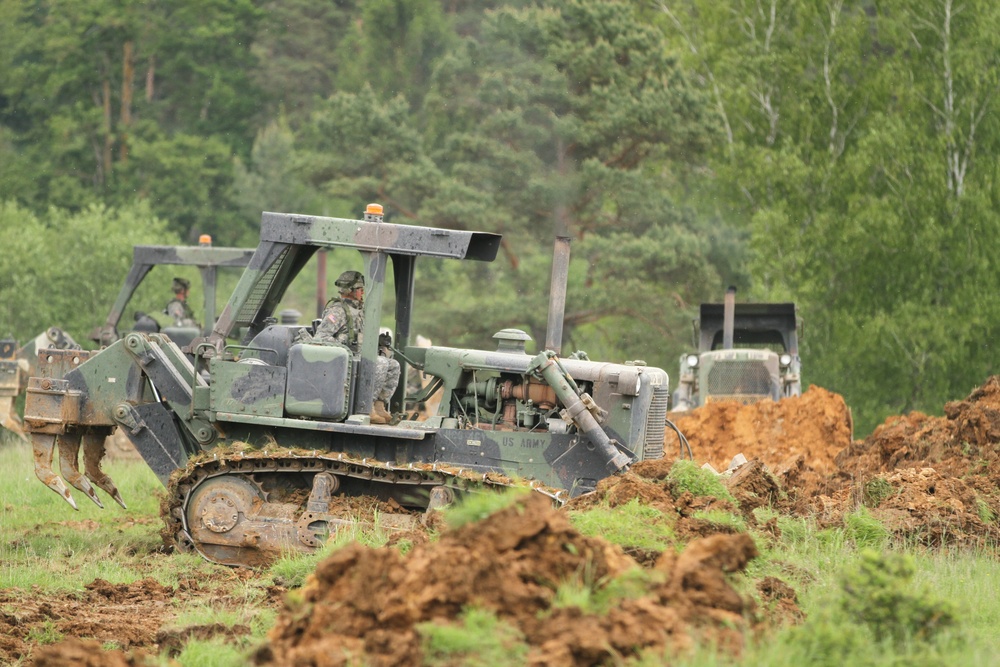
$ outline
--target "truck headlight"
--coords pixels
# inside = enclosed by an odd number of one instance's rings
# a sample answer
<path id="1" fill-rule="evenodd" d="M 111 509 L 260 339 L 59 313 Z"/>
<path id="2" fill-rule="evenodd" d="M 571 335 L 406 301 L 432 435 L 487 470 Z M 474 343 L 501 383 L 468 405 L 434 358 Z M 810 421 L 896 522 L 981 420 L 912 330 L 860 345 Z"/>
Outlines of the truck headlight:
<path id="1" fill-rule="evenodd" d="M 689 368 L 693 368 L 697 367 L 699 363 L 699 359 L 698 355 L 692 354 L 687 356 L 686 363 Z"/>
<path id="2" fill-rule="evenodd" d="M 787 354 L 782 354 L 779 358 L 779 362 L 782 367 L 788 367 L 791 363 L 792 359 L 790 355 L 786 353 Z"/>

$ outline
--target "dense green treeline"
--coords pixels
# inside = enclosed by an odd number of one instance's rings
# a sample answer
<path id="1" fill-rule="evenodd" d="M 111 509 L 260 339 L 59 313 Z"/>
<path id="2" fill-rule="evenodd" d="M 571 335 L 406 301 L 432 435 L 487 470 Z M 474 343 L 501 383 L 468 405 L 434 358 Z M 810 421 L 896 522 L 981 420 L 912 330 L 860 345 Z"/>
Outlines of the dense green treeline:
<path id="1" fill-rule="evenodd" d="M 442 343 L 483 346 L 496 329 L 517 325 L 543 338 L 552 236 L 574 238 L 565 347 L 586 349 L 593 358 L 642 358 L 674 373 L 699 301 L 719 299 L 726 283 L 738 285 L 743 300 L 796 300 L 805 323 L 804 380 L 844 393 L 862 434 L 887 415 L 917 409 L 939 413 L 944 401 L 961 397 L 993 371 L 991 341 L 1000 321 L 1000 308 L 990 296 L 997 275 L 991 247 L 1000 235 L 996 184 L 998 9 L 985 0 L 818 1 L 576 0 L 470 2 L 466 0 L 143 2 L 124 0 L 0 0 L 0 201 L 6 201 L 1 217 L 0 328 L 24 339 L 53 322 L 81 337 L 93 324 L 65 314 L 67 295 L 87 283 L 86 315 L 107 310 L 123 271 L 82 282 L 103 253 L 118 267 L 133 242 L 191 242 L 205 231 L 224 244 L 253 244 L 261 209 L 356 217 L 368 200 L 384 203 L 389 221 L 503 232 L 503 254 L 493 266 L 421 266 L 419 330 Z M 43 252 L 64 229 L 87 229 L 101 229 L 103 246 L 84 258 Z"/>

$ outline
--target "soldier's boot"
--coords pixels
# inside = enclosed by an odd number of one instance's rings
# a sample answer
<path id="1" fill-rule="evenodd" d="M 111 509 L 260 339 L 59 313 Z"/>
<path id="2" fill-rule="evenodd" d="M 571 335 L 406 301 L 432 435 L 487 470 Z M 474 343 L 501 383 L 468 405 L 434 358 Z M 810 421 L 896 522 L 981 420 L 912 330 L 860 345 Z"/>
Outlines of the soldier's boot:
<path id="1" fill-rule="evenodd" d="M 388 424 L 391 422 L 392 416 L 386 409 L 384 401 L 380 400 L 375 400 L 370 415 L 370 423 L 381 425 Z"/>

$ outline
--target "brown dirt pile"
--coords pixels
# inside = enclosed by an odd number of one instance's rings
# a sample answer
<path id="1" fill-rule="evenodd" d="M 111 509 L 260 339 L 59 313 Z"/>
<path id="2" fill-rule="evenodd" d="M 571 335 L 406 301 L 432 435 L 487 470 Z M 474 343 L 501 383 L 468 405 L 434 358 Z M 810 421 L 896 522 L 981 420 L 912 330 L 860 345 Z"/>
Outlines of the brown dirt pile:
<path id="1" fill-rule="evenodd" d="M 468 607 L 486 608 L 522 632 L 530 648 L 528 662 L 535 665 L 592 665 L 636 654 L 637 650 L 674 651 L 689 647 L 694 638 L 706 638 L 737 651 L 754 603 L 743 599 L 728 583 L 725 573 L 739 571 L 757 554 L 751 537 L 744 535 L 718 535 L 691 543 L 680 555 L 665 553 L 655 563 L 653 581 L 641 596 L 622 600 L 605 614 L 588 613 L 576 607 L 555 607 L 553 603 L 560 582 L 607 582 L 637 568 L 636 562 L 605 540 L 584 537 L 571 527 L 564 512 L 556 511 L 541 494 L 533 494 L 487 519 L 443 534 L 437 542 L 415 546 L 406 557 L 391 549 L 376 550 L 357 545 L 345 547 L 320 564 L 302 592 L 305 600 L 286 609 L 269 635 L 269 645 L 257 654 L 259 663 L 310 665 L 346 665 L 361 656 L 371 665 L 421 665 L 424 656 L 418 625 L 425 622 L 451 623 Z"/>
<path id="2" fill-rule="evenodd" d="M 925 544 L 982 544 L 1000 539 L 995 519 L 1000 511 L 1000 377 L 993 376 L 963 400 L 946 403 L 943 417 L 933 417 L 918 412 L 889 418 L 862 441 L 850 441 L 850 413 L 841 397 L 814 385 L 800 397 L 748 406 L 723 403 L 711 404 L 678 416 L 675 422 L 691 443 L 696 461 L 707 462 L 720 471 L 726 468 L 733 457 L 740 453 L 766 467 L 780 484 L 778 508 L 805 515 L 817 514 L 823 523 L 837 526 L 846 515 L 864 504 L 894 535 Z M 749 475 L 750 492 L 742 496 L 732 487 L 742 475 L 738 469 L 728 484 L 745 510 L 747 500 L 759 499 L 763 493 L 775 497 L 758 474 Z M 667 447 L 677 447 L 668 433 Z"/>
<path id="3" fill-rule="evenodd" d="M 819 473 L 828 474 L 837 469 L 834 460 L 841 449 L 851 444 L 852 422 L 850 412 L 842 396 L 816 386 L 811 386 L 801 396 L 788 398 L 777 402 L 767 400 L 747 406 L 729 402 L 716 402 L 678 415 L 673 421 L 687 437 L 696 459 L 710 463 L 717 470 L 725 470 L 734 456 L 742 452 L 747 459 L 760 458 L 771 467 L 802 454 L 806 465 Z M 667 441 L 671 440 L 672 433 L 668 432 Z"/>
<path id="4" fill-rule="evenodd" d="M 1000 376 L 993 376 L 973 391 L 965 400 L 949 402 L 944 407 L 945 417 L 933 417 L 917 412 L 905 416 L 889 418 L 864 441 L 855 442 L 838 456 L 836 462 L 843 472 L 855 475 L 877 474 L 908 467 L 933 467 L 942 473 L 956 476 L 988 474 L 1000 456 Z"/>

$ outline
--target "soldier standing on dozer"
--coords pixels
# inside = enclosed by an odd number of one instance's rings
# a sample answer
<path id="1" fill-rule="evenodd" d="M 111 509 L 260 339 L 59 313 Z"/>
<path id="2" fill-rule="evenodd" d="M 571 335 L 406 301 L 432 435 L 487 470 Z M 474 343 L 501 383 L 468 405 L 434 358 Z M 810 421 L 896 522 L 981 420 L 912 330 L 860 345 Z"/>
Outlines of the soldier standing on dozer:
<path id="1" fill-rule="evenodd" d="M 350 270 L 342 273 L 334 283 L 339 290 L 340 296 L 331 300 L 327 303 L 318 326 L 312 337 L 312 343 L 322 345 L 340 345 L 347 348 L 355 355 L 359 354 L 363 339 L 364 315 L 363 311 L 364 289 L 364 275 L 357 271 Z M 389 424 L 392 417 L 386 407 L 397 387 L 400 376 L 399 361 L 385 356 L 380 346 L 380 355 L 376 359 L 374 400 L 370 418 L 371 424 Z"/>
<path id="2" fill-rule="evenodd" d="M 194 313 L 187 302 L 187 298 L 191 283 L 187 280 L 179 277 L 174 277 L 172 285 L 172 290 L 175 296 L 172 300 L 168 302 L 163 313 L 172 318 L 174 326 L 183 327 L 196 327 L 198 325 L 194 318 Z"/>

